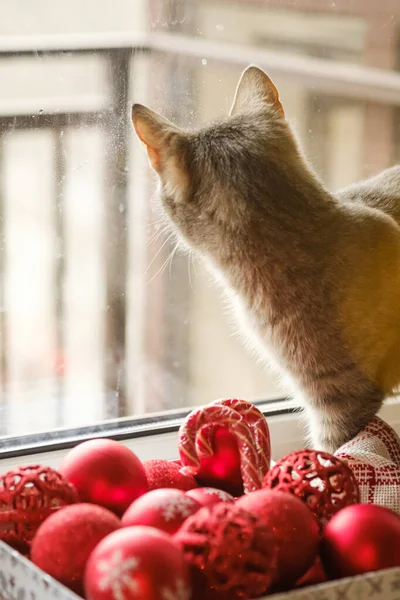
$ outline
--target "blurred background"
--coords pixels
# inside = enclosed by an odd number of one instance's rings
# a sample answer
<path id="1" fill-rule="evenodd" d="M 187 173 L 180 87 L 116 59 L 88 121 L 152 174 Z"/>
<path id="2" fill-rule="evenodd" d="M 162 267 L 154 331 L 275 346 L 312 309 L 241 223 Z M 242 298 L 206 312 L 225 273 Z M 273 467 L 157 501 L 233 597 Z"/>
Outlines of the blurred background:
<path id="1" fill-rule="evenodd" d="M 130 124 L 129 109 L 133 101 L 145 103 L 183 126 L 197 126 L 228 113 L 240 71 L 252 61 L 265 68 L 277 84 L 283 105 L 313 166 L 332 190 L 380 171 L 399 160 L 400 54 L 400 3 L 396 0 L 70 0 L 0 0 L 0 435 L 13 435 L 95 423 L 103 420 L 154 413 L 202 404 L 224 395 L 267 400 L 286 395 L 275 378 L 244 349 L 214 284 L 195 259 L 177 252 L 170 258 L 176 242 L 163 233 L 162 221 L 152 200 L 154 181 Z"/>

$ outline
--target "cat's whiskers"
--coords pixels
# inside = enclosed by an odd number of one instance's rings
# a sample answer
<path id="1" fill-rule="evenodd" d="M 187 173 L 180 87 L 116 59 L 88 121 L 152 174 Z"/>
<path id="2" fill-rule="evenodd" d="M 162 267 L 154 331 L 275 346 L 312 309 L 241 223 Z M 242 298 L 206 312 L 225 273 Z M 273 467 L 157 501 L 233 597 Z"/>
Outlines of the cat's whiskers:
<path id="1" fill-rule="evenodd" d="M 152 259 L 149 263 L 145 271 L 145 275 L 147 273 L 157 258 L 160 253 L 167 244 L 175 234 L 173 232 L 169 234 L 169 235 L 164 241 Z"/>
<path id="2" fill-rule="evenodd" d="M 188 277 L 189 281 L 190 289 L 193 290 L 193 286 L 191 272 L 191 263 L 193 258 L 193 254 L 190 250 L 188 258 Z"/>
<path id="3" fill-rule="evenodd" d="M 146 248 L 147 248 L 152 244 L 156 243 L 160 238 L 161 237 L 167 233 L 168 233 L 169 229 L 168 224 L 164 224 L 164 226 L 158 229 L 150 235 L 147 241 Z"/>
<path id="4" fill-rule="evenodd" d="M 169 257 L 169 272 L 170 280 L 172 277 L 172 264 L 174 256 L 180 244 L 178 239 L 174 248 L 170 254 Z"/>
<path id="5" fill-rule="evenodd" d="M 175 246 L 159 269 L 157 271 L 151 278 L 147 283 L 146 285 L 148 285 L 159 275 L 164 271 L 168 264 L 168 263 L 172 264 L 172 261 L 176 251 L 179 245 L 178 241 Z M 170 271 L 170 275 L 171 277 L 171 273 Z"/>

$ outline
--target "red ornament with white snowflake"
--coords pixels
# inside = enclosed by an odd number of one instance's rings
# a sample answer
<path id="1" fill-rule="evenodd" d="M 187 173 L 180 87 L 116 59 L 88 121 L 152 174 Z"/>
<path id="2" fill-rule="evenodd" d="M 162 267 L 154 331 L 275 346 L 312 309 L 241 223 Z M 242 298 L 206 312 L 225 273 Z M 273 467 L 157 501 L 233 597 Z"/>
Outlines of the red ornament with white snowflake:
<path id="1" fill-rule="evenodd" d="M 170 534 L 174 534 L 180 527 L 185 520 L 196 512 L 201 508 L 201 504 L 196 500 L 187 496 L 184 492 L 176 489 L 167 488 L 163 489 L 152 490 L 131 504 L 123 516 L 122 521 L 123 526 L 143 525 L 157 528 Z"/>
<path id="2" fill-rule="evenodd" d="M 207 506 L 219 503 L 220 502 L 234 502 L 234 497 L 227 492 L 216 488 L 208 487 L 203 487 L 201 488 L 197 488 L 187 491 L 186 495 L 200 503 L 203 506 Z"/>
<path id="3" fill-rule="evenodd" d="M 93 552 L 87 564 L 85 574 L 85 595 L 87 600 L 190 600 L 191 594 L 187 568 L 182 551 L 170 536 L 154 528 L 137 526 L 124 528 L 108 536 L 100 542 Z"/>

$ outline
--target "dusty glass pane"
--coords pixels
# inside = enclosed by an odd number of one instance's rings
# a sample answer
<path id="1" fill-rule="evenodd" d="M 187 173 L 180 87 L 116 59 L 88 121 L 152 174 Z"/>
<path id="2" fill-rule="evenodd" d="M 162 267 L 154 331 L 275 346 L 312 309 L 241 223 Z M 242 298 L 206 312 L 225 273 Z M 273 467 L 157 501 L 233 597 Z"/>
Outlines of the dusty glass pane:
<path id="1" fill-rule="evenodd" d="M 235 333 L 236 327 L 211 277 L 197 261 L 175 249 L 175 238 L 166 233 L 153 199 L 155 182 L 130 124 L 129 109 L 133 101 L 144 103 L 185 127 L 195 127 L 227 114 L 240 72 L 250 62 L 259 62 L 274 78 L 284 106 L 315 169 L 333 190 L 392 165 L 400 155 L 398 116 L 400 80 L 398 73 L 398 36 L 400 9 L 395 2 L 295 0 L 226 1 L 174 0 L 106 0 L 90 8 L 77 0 L 66 3 L 3 0 L 0 9 L 0 237 L 0 336 L 1 434 L 14 435 L 94 423 L 109 419 L 154 413 L 197 405 L 222 396 L 271 399 L 285 394 L 276 376 L 260 365 Z"/>

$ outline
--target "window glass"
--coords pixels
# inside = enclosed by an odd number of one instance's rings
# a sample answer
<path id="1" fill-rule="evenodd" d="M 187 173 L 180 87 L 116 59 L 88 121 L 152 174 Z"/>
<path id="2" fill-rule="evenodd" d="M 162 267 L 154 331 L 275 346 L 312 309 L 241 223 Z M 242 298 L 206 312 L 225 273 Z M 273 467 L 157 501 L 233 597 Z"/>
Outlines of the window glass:
<path id="1" fill-rule="evenodd" d="M 224 396 L 266 400 L 284 396 L 286 389 L 245 347 L 218 288 L 196 258 L 175 251 L 175 238 L 166 232 L 153 200 L 155 182 L 130 124 L 129 109 L 133 101 L 145 103 L 185 127 L 201 125 L 228 113 L 239 74 L 249 62 L 257 62 L 269 72 L 279 89 L 282 102 L 314 168 L 332 190 L 376 173 L 400 159 L 399 129 L 400 81 L 398 70 L 400 7 L 394 1 L 251 0 L 106 0 L 102 2 L 3 0 L 0 9 L 0 387 L 0 434 L 14 436 L 190 407 Z"/>

